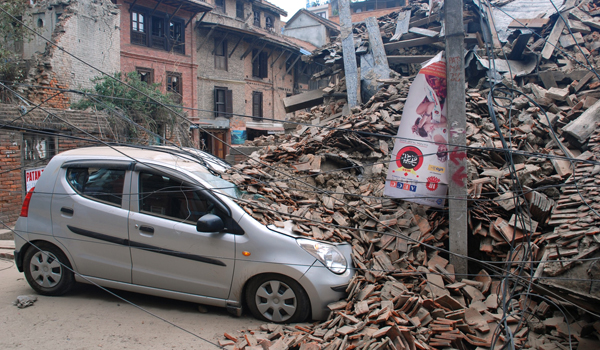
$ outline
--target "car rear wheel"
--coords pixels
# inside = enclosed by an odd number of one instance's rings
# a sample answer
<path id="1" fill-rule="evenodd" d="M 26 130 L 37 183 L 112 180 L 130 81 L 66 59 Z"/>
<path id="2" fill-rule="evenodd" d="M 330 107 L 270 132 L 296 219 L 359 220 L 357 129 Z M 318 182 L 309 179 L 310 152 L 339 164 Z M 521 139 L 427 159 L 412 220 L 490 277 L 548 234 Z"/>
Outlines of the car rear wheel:
<path id="1" fill-rule="evenodd" d="M 44 295 L 56 296 L 64 294 L 70 290 L 74 284 L 74 276 L 72 271 L 66 267 L 70 267 L 68 260 L 62 251 L 53 245 L 45 243 L 38 243 L 37 248 L 33 246 L 29 247 L 24 257 L 24 270 L 25 276 L 30 286 L 38 293 Z"/>
<path id="2" fill-rule="evenodd" d="M 252 280 L 248 285 L 246 295 L 246 301 L 250 310 L 255 317 L 262 320 L 278 323 L 292 323 L 304 321 L 308 316 L 310 312 L 310 303 L 308 297 L 302 287 L 294 280 L 285 276 L 277 275 L 262 275 Z"/>

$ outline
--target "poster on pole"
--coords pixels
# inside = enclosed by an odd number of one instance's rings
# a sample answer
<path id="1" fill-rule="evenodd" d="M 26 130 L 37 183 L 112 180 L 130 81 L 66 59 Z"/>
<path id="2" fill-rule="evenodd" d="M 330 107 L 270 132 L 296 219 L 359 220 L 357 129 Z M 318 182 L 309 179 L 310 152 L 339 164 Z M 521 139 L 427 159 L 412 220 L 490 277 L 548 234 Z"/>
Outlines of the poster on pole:
<path id="1" fill-rule="evenodd" d="M 415 78 L 409 90 L 394 146 L 386 180 L 384 195 L 434 207 L 440 208 L 444 206 L 448 187 L 447 162 L 448 156 L 447 147 L 448 133 L 446 113 L 446 64 L 441 52 L 432 59 L 424 64 Z"/>

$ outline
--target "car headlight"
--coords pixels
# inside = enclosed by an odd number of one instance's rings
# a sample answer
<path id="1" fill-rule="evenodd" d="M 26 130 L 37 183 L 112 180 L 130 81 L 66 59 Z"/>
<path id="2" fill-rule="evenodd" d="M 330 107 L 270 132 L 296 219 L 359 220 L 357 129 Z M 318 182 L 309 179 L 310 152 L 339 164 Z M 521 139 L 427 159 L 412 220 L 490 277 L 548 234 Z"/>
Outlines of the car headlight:
<path id="1" fill-rule="evenodd" d="M 345 272 L 347 268 L 347 263 L 345 258 L 339 250 L 334 246 L 326 243 L 305 239 L 297 239 L 297 243 L 306 251 L 322 263 L 331 271 L 336 274 L 341 274 Z"/>

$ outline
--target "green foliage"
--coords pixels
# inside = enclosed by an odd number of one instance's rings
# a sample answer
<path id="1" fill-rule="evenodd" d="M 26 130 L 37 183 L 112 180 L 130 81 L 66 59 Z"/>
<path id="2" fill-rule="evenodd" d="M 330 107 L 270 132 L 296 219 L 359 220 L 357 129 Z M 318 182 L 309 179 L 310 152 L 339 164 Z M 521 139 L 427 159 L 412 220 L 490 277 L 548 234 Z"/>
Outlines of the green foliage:
<path id="1" fill-rule="evenodd" d="M 83 89 L 91 96 L 86 96 L 79 101 L 72 104 L 71 107 L 75 109 L 86 109 L 92 107 L 98 110 L 108 109 L 110 112 L 115 108 L 132 120 L 155 132 L 157 131 L 157 124 L 167 124 L 173 126 L 176 116 L 171 110 L 181 113 L 181 108 L 173 107 L 167 108 L 162 105 L 174 105 L 173 97 L 169 94 L 163 94 L 160 90 L 160 83 L 151 84 L 141 81 L 139 73 L 134 71 L 127 74 L 120 73 L 115 73 L 114 77 L 116 80 L 106 76 L 97 77 L 92 80 L 95 84 L 94 89 Z M 122 81 L 133 87 L 132 88 L 118 81 Z"/>
<path id="2" fill-rule="evenodd" d="M 22 79 L 22 72 L 19 68 L 20 57 L 22 44 L 24 40 L 29 40 L 33 34 L 26 28 L 19 24 L 18 20 L 22 20 L 24 14 L 27 8 L 28 1 L 18 0 L 1 0 L 0 3 L 0 37 L 0 79 L 5 80 L 13 81 Z M 17 18 L 16 21 L 13 17 Z"/>

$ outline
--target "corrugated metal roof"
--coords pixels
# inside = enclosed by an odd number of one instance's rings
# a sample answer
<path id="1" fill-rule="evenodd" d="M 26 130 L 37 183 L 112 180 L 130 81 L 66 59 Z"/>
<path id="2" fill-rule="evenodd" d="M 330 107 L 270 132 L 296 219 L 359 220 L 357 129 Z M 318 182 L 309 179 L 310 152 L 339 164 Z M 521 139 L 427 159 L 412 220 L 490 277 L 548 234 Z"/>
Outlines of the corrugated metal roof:
<path id="1" fill-rule="evenodd" d="M 493 21 L 497 31 L 499 40 L 505 42 L 510 35 L 516 30 L 508 27 L 514 18 L 515 19 L 547 18 L 556 13 L 555 7 L 552 5 L 552 1 L 557 9 L 564 5 L 565 0 L 516 0 L 498 8 L 492 7 Z M 479 2 L 475 0 L 474 3 L 479 6 Z"/>

